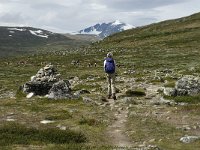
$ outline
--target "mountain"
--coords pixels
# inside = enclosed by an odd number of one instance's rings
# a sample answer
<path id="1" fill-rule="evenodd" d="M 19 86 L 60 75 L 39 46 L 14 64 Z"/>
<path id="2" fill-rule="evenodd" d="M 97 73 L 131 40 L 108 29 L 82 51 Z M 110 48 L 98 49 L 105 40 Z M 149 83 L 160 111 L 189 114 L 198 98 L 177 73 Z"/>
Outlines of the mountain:
<path id="1" fill-rule="evenodd" d="M 125 30 L 134 28 L 135 27 L 129 24 L 123 23 L 118 20 L 116 20 L 116 21 L 108 23 L 97 24 L 93 26 L 86 28 L 77 32 L 80 34 L 90 34 L 99 36 L 100 38 L 104 38 L 112 34 L 123 31 Z"/>
<path id="2" fill-rule="evenodd" d="M 29 27 L 0 27 L 0 55 L 1 57 L 13 55 L 24 54 L 29 54 L 30 52 L 34 52 L 44 50 L 44 49 L 48 51 L 51 49 L 55 50 L 60 49 L 64 49 L 69 48 L 78 47 L 82 45 L 86 45 L 89 44 L 84 41 L 67 37 L 61 34 L 55 33 L 45 30 L 37 28 Z"/>

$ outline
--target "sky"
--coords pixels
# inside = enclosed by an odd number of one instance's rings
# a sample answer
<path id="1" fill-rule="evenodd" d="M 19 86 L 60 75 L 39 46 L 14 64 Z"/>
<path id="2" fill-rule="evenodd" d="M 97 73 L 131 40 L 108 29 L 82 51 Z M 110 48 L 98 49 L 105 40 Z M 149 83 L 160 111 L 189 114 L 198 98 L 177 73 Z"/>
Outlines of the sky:
<path id="1" fill-rule="evenodd" d="M 200 0 L 0 0 L 0 26 L 29 26 L 49 30 L 54 32 L 63 33 L 68 33 L 80 30 L 93 25 L 97 23 L 104 23 L 112 22 L 116 20 L 130 24 L 134 26 L 141 26 L 166 20 L 171 19 L 178 18 L 190 15 L 194 13 L 200 12 Z"/>

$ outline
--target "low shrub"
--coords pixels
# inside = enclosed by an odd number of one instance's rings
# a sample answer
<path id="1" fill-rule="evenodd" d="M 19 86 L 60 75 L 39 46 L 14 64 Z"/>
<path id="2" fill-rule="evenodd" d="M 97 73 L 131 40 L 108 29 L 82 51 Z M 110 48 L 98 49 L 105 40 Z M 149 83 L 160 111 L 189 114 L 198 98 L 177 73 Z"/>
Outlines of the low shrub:
<path id="1" fill-rule="evenodd" d="M 144 90 L 142 89 L 137 89 L 135 90 L 128 90 L 125 92 L 126 96 L 130 96 L 128 97 L 135 96 L 145 96 L 146 94 Z"/>

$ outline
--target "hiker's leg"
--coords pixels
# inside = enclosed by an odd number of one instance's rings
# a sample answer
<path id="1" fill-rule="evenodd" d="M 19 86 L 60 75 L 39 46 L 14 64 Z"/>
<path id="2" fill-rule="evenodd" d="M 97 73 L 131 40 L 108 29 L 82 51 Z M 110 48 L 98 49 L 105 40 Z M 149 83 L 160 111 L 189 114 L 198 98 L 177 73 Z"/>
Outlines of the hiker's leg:
<path id="1" fill-rule="evenodd" d="M 110 74 L 107 74 L 107 78 L 108 86 L 108 97 L 111 97 L 112 92 L 111 91 L 111 79 Z"/>
<path id="2" fill-rule="evenodd" d="M 116 93 L 115 82 L 115 73 L 113 74 L 111 74 L 111 87 L 112 91 L 112 95 L 114 98 Z"/>

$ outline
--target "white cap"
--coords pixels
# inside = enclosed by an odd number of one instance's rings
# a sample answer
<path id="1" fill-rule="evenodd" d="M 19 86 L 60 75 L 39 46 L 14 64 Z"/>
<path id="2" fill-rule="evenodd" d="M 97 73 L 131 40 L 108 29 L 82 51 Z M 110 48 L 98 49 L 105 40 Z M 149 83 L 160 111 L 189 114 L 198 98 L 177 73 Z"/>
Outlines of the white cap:
<path id="1" fill-rule="evenodd" d="M 113 55 L 110 51 L 107 55 L 107 57 L 113 57 Z"/>

